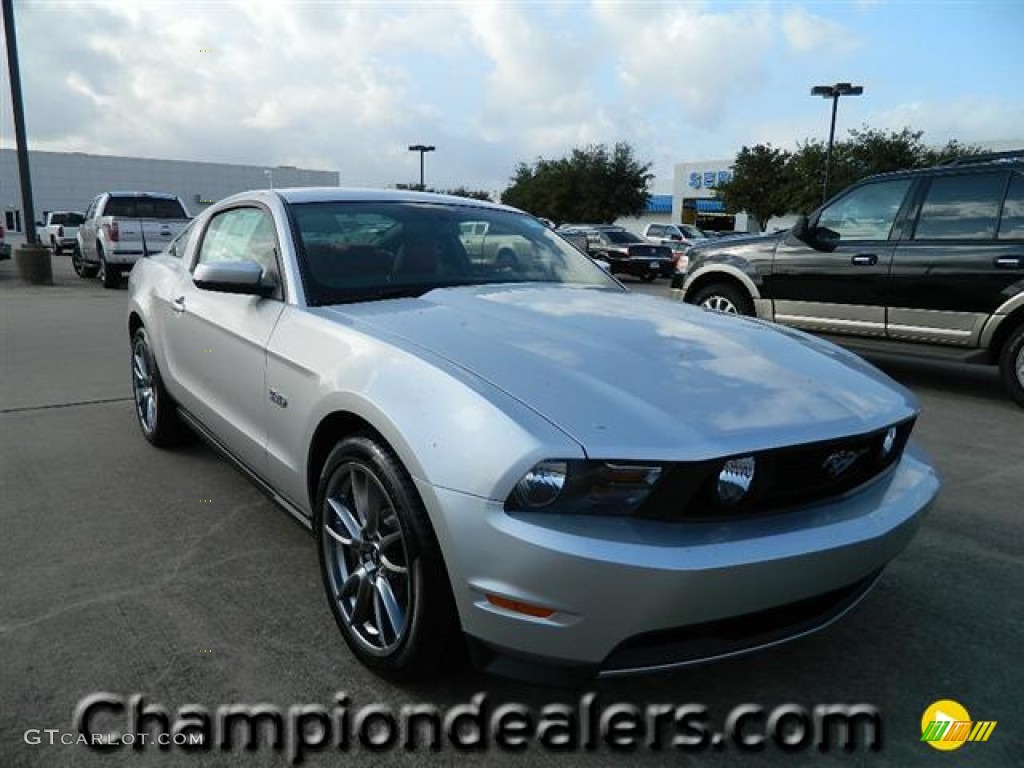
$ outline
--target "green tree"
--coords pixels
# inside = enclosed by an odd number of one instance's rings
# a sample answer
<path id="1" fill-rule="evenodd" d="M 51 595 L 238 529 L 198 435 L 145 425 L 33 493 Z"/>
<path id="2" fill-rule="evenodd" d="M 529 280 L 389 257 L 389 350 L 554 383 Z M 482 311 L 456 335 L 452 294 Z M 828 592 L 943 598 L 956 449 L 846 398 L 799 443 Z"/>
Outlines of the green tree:
<path id="1" fill-rule="evenodd" d="M 828 194 L 832 196 L 857 181 L 867 176 L 904 169 L 925 167 L 939 164 L 955 158 L 980 152 L 980 148 L 952 140 L 943 147 L 933 148 L 925 144 L 922 131 L 914 131 L 907 127 L 899 131 L 884 131 L 865 127 L 849 130 L 849 138 L 835 143 L 832 153 Z M 822 187 L 826 153 L 826 144 L 819 140 L 808 140 L 799 146 L 790 159 L 787 170 L 788 182 L 789 212 L 808 213 L 822 203 Z"/>
<path id="2" fill-rule="evenodd" d="M 644 163 L 637 160 L 631 146 L 625 142 L 618 142 L 611 148 L 602 144 L 573 149 L 569 156 L 555 160 L 539 158 L 531 165 L 521 163 L 517 165 L 509 186 L 502 194 L 502 202 L 559 222 L 574 221 L 598 223 L 609 223 L 622 216 L 639 215 L 645 210 L 649 196 L 649 184 L 653 176 L 650 162 Z"/>
<path id="3" fill-rule="evenodd" d="M 790 153 L 769 144 L 759 144 L 752 147 L 744 146 L 737 156 L 733 166 L 733 176 L 730 181 L 719 185 L 716 189 L 717 196 L 723 200 L 727 208 L 736 211 L 746 211 L 758 224 L 763 232 L 770 218 L 787 213 L 791 207 L 788 192 L 790 185 L 788 166 L 791 158 Z"/>

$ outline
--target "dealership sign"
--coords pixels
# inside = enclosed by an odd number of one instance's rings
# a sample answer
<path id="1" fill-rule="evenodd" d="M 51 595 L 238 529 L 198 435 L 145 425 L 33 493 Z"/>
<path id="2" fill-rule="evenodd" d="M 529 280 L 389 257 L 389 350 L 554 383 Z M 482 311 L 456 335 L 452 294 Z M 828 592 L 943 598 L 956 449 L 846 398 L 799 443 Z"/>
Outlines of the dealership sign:
<path id="1" fill-rule="evenodd" d="M 733 175 L 731 170 L 719 170 L 717 171 L 706 171 L 702 172 L 694 171 L 689 174 L 689 187 L 694 189 L 707 188 L 713 188 L 717 186 L 731 181 Z"/>

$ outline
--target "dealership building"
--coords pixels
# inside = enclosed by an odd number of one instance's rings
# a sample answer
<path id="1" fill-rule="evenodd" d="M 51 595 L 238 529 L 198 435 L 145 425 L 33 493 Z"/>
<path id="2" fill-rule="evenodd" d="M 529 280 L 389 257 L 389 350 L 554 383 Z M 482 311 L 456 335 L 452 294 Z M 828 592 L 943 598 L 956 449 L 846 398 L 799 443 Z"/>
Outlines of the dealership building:
<path id="1" fill-rule="evenodd" d="M 340 186 L 339 171 L 302 169 L 291 166 L 261 166 L 110 156 L 80 153 L 29 151 L 33 203 L 36 219 L 41 220 L 49 210 L 84 211 L 95 196 L 106 191 L 117 190 L 155 191 L 176 194 L 183 200 L 191 214 L 197 214 L 214 202 L 234 193 L 258 188 L 308 186 Z M 16 150 L 0 148 L 0 222 L 11 232 L 25 232 L 25 225 Z"/>

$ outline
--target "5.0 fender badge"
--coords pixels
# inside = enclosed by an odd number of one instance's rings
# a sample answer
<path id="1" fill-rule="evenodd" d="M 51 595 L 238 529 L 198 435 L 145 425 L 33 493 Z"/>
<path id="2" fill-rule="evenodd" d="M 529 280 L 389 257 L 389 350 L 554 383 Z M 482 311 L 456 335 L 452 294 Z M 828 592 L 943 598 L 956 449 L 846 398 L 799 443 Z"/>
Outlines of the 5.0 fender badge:
<path id="1" fill-rule="evenodd" d="M 269 391 L 269 398 L 272 403 L 282 408 L 287 408 L 288 404 L 287 398 L 274 389 L 272 387 Z"/>

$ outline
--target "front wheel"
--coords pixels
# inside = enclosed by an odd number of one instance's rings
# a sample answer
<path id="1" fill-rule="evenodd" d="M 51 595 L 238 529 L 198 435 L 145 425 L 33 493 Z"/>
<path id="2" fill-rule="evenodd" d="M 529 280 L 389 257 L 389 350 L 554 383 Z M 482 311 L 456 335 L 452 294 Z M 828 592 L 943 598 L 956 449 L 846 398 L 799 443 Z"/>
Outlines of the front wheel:
<path id="1" fill-rule="evenodd" d="M 1006 391 L 1017 404 L 1024 407 L 1024 323 L 1012 332 L 1004 344 L 1000 356 L 1000 374 Z"/>
<path id="2" fill-rule="evenodd" d="M 145 328 L 140 326 L 133 333 L 131 339 L 131 368 L 133 397 L 137 419 L 144 436 L 149 442 L 158 447 L 170 447 L 183 441 L 189 433 L 178 415 L 176 405 L 164 387 Z"/>
<path id="3" fill-rule="evenodd" d="M 753 307 L 750 298 L 741 290 L 731 285 L 724 283 L 719 283 L 706 286 L 697 291 L 693 298 L 692 303 L 707 309 L 730 314 L 753 315 Z"/>
<path id="4" fill-rule="evenodd" d="M 362 663 L 383 676 L 398 680 L 418 677 L 461 659 L 464 648 L 448 577 L 428 515 L 408 473 L 388 447 L 369 435 L 360 435 L 340 440 L 328 457 L 319 480 L 314 520 L 322 578 L 330 607 L 347 645 Z"/>

